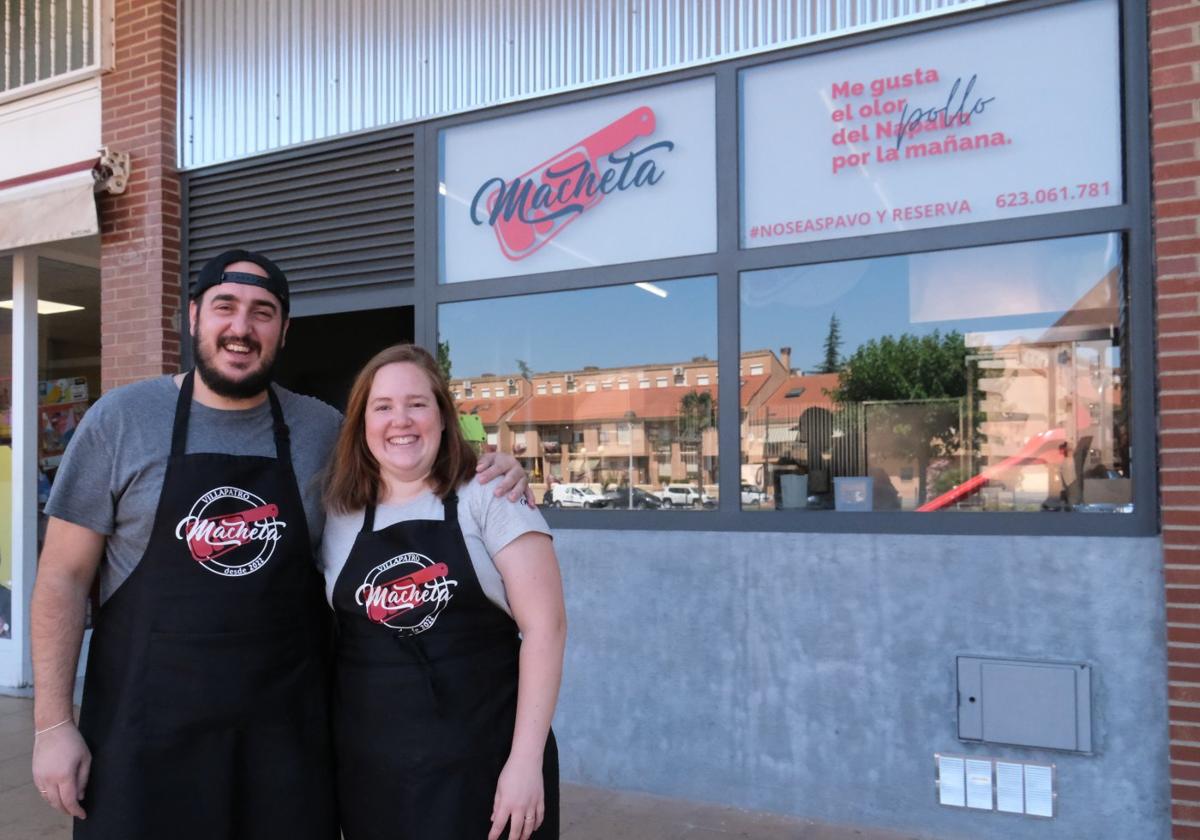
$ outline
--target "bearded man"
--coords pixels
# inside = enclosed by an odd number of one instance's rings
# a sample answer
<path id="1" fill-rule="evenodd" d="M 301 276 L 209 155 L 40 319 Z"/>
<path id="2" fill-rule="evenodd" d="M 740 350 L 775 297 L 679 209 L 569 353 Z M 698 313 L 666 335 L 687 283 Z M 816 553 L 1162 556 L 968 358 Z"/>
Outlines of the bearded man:
<path id="1" fill-rule="evenodd" d="M 287 277 L 271 260 L 249 251 L 231 250 L 207 262 L 188 288 L 195 370 L 116 388 L 85 413 L 64 457 L 46 509 L 50 517 L 31 606 L 35 701 L 34 780 L 48 804 L 73 816 L 77 840 L 288 838 L 292 840 L 333 840 L 338 836 L 326 701 L 330 619 L 316 558 L 323 525 L 319 480 L 342 420 L 335 408 L 271 384 L 272 371 L 290 325 Z M 74 721 L 72 700 L 88 595 L 98 574 L 99 598 L 78 727 Z M 506 471 L 503 492 L 522 493 L 526 476 L 511 456 L 499 456 L 481 475 L 482 481 Z"/>

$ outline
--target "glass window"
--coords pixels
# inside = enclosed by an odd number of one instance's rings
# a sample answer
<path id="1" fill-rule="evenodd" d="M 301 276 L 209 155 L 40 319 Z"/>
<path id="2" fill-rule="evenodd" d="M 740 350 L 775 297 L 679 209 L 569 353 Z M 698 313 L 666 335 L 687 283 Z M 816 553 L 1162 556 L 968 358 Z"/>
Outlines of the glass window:
<path id="1" fill-rule="evenodd" d="M 84 413 L 99 398 L 101 389 L 100 272 L 96 267 L 39 258 L 38 375 L 38 409 L 41 432 L 39 443 L 39 501 L 43 503 L 54 480 L 64 451 Z"/>
<path id="2" fill-rule="evenodd" d="M 751 67 L 741 72 L 741 243 L 747 248 L 903 231 L 1119 205 L 1122 201 L 1120 14 L 1114 0 L 1084 0 Z M 1068 120 L 1057 118 L 1064 98 L 1089 104 Z M 1064 61 L 1063 44 L 1085 44 Z"/>
<path id="3" fill-rule="evenodd" d="M 448 128 L 439 132 L 440 278 L 447 283 L 583 268 L 711 252 L 716 246 L 715 82 L 711 76 L 580 101 Z M 671 235 L 662 235 L 664 220 L 687 219 L 672 227 Z"/>
<path id="4" fill-rule="evenodd" d="M 478 413 L 488 433 L 496 432 L 500 450 L 513 452 L 528 472 L 540 500 L 546 505 L 587 509 L 612 508 L 703 510 L 717 505 L 717 388 L 620 390 L 611 385 L 622 378 L 649 381 L 648 369 L 661 370 L 665 360 L 716 359 L 716 278 L 708 277 L 655 283 L 664 296 L 631 285 L 446 304 L 438 309 L 439 341 L 447 347 L 452 377 L 480 377 L 483 371 L 515 370 L 520 359 L 535 385 L 532 394 L 492 401 L 487 409 L 460 401 L 459 410 Z M 538 329 L 498 343 L 494 324 L 537 322 Z M 586 373 L 608 388 L 587 380 L 577 393 L 562 393 L 563 376 L 578 377 Z M 717 362 L 705 362 L 711 376 Z"/>
<path id="5" fill-rule="evenodd" d="M 755 348 L 768 347 L 767 378 L 742 382 L 742 506 L 751 508 L 942 511 L 946 510 L 1131 512 L 1125 272 L 1121 236 L 1110 234 L 751 272 L 741 275 L 742 361 Z"/>

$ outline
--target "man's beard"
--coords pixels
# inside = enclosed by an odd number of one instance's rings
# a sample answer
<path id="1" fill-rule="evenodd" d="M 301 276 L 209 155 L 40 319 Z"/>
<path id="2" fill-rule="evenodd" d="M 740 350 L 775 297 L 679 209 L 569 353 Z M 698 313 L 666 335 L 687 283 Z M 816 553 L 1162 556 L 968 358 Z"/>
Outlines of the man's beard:
<path id="1" fill-rule="evenodd" d="M 265 391 L 271 379 L 280 346 L 276 346 L 269 357 L 263 356 L 260 342 L 250 338 L 218 337 L 215 342 L 218 350 L 224 342 L 235 342 L 247 345 L 254 351 L 258 352 L 261 363 L 260 367 L 249 372 L 239 379 L 230 379 L 220 372 L 211 362 L 212 358 L 203 347 L 198 334 L 200 330 L 197 323 L 197 331 L 192 337 L 193 356 L 197 372 L 207 387 L 220 396 L 232 399 L 248 399 L 259 395 Z"/>

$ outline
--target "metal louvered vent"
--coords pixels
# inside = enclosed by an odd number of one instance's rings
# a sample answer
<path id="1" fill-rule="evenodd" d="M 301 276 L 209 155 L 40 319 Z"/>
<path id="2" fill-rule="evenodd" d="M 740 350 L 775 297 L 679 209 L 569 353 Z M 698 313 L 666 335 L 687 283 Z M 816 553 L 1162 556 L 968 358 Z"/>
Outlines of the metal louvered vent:
<path id="1" fill-rule="evenodd" d="M 414 142 L 412 132 L 393 131 L 368 137 L 350 138 L 255 158 L 250 161 L 187 173 L 186 274 L 191 279 L 207 259 L 229 248 L 248 248 L 269 256 L 287 273 L 294 297 L 324 290 L 413 283 L 414 271 Z"/>

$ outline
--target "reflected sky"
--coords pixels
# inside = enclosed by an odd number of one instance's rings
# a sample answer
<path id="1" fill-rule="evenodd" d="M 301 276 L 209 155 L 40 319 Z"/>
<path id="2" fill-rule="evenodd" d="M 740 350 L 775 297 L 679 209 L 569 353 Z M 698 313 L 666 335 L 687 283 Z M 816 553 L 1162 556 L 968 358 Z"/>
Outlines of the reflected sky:
<path id="1" fill-rule="evenodd" d="M 843 359 L 868 340 L 885 335 L 945 333 L 956 329 L 963 334 L 1050 327 L 1099 284 L 1108 273 L 1122 264 L 1119 235 L 1101 235 L 750 272 L 741 275 L 741 350 L 792 347 L 792 367 L 811 372 L 821 364 L 831 315 L 836 314 L 840 323 Z"/>
<path id="2" fill-rule="evenodd" d="M 657 281 L 652 285 L 667 293 L 665 297 L 635 285 L 611 287 L 448 304 L 438 307 L 439 341 L 449 341 L 453 378 L 518 372 L 518 358 L 528 364 L 532 371 L 579 370 L 590 364 L 602 368 L 688 361 L 701 355 L 716 360 L 717 336 L 716 288 L 715 276 L 671 281 Z"/>

